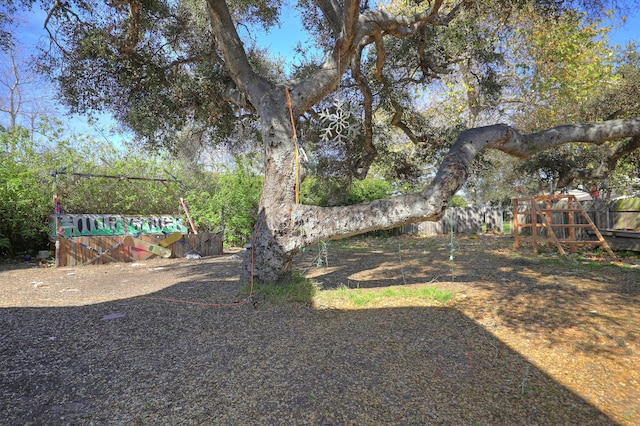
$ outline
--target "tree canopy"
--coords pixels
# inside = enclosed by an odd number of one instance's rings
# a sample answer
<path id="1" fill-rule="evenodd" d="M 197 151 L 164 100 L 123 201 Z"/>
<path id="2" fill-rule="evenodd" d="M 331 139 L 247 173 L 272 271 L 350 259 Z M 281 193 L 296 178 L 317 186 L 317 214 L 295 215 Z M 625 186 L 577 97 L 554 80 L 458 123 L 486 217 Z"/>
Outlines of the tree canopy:
<path id="1" fill-rule="evenodd" d="M 522 159 L 578 141 L 601 147 L 600 157 L 609 169 L 637 149 L 640 122 L 630 104 L 620 100 L 617 113 L 604 116 L 592 107 L 592 115 L 572 113 L 572 104 L 584 104 L 620 91 L 621 84 L 611 84 L 613 69 L 598 33 L 597 19 L 620 2 L 601 1 L 523 0 L 475 2 L 466 0 L 390 1 L 377 4 L 364 0 L 299 0 L 294 7 L 277 0 L 180 1 L 138 0 L 99 3 L 73 0 L 45 4 L 50 44 L 42 49 L 41 66 L 57 80 L 63 99 L 75 113 L 108 110 L 149 145 L 178 149 L 185 140 L 196 145 L 222 143 L 237 146 L 253 141 L 262 147 L 265 176 L 256 233 L 244 264 L 244 278 L 272 282 L 286 276 L 293 255 L 314 242 L 438 217 L 469 176 L 472 163 L 485 148 L 493 148 Z M 321 207 L 297 203 L 306 168 L 303 144 L 328 166 L 356 178 L 366 177 L 377 158 L 386 158 L 390 174 L 428 178 L 415 192 L 351 206 Z M 261 26 L 267 29 L 279 23 L 282 9 L 295 7 L 315 47 L 303 52 L 287 67 L 250 39 L 252 29 Z M 414 144 L 413 159 L 394 154 L 391 138 Z M 442 89 L 455 90 L 464 97 L 464 103 L 446 103 Z M 589 118 L 591 123 L 567 124 Z M 430 164 L 432 174 L 425 173 L 425 164 Z"/>

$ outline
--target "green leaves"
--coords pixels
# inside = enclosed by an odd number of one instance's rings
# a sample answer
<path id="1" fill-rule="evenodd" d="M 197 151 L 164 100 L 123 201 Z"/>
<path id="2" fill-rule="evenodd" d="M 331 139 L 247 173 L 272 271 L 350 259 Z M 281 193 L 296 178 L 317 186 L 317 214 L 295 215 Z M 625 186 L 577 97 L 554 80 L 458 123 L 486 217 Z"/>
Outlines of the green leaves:
<path id="1" fill-rule="evenodd" d="M 187 198 L 189 205 L 190 211 L 198 229 L 217 231 L 222 227 L 222 215 L 224 211 L 224 237 L 226 242 L 233 245 L 242 245 L 249 240 L 253 232 L 253 227 L 258 215 L 258 207 L 262 190 L 263 178 L 243 160 L 238 158 L 233 169 L 221 174 L 208 174 L 201 176 L 207 180 L 207 187 L 199 192 L 190 192 Z"/>
<path id="2" fill-rule="evenodd" d="M 52 198 L 55 191 L 60 201 L 62 213 L 72 213 L 148 215 L 166 214 L 183 215 L 178 198 L 184 197 L 199 230 L 218 231 L 222 225 L 222 213 L 225 213 L 225 239 L 229 244 L 243 245 L 252 235 L 262 188 L 262 176 L 246 161 L 238 158 L 235 167 L 224 173 L 211 173 L 202 165 L 187 165 L 173 157 L 148 155 L 143 152 L 114 147 L 88 137 L 76 137 L 73 145 L 64 139 L 54 139 L 47 143 L 33 143 L 25 130 L 17 128 L 12 131 L 0 132 L 0 244 L 0 255 L 15 255 L 47 248 L 49 244 L 49 224 L 55 212 Z M 161 178 L 169 180 L 164 186 L 161 182 L 139 180 L 134 178 Z M 97 175 L 108 175 L 116 178 L 101 177 Z M 181 182 L 171 182 L 175 177 Z"/>
<path id="3" fill-rule="evenodd" d="M 50 188 L 45 183 L 43 165 L 38 156 L 33 149 L 32 143 L 23 129 L 16 128 L 11 131 L 0 132 L 0 201 L 0 255 L 15 255 L 38 248 L 47 247 L 47 217 L 53 208 L 51 201 Z"/>
<path id="4" fill-rule="evenodd" d="M 589 21 L 585 14 L 570 10 L 566 10 L 558 16 L 548 16 L 538 13 L 533 7 L 521 9 L 514 18 L 518 24 L 517 36 L 508 42 L 509 57 L 516 62 L 514 78 L 510 85 L 516 94 L 523 99 L 529 99 L 522 110 L 519 126 L 525 129 L 540 129 L 575 120 L 575 115 L 581 104 L 598 93 L 613 82 L 613 51 L 607 44 L 607 34 L 610 28 L 601 26 L 601 21 Z"/>

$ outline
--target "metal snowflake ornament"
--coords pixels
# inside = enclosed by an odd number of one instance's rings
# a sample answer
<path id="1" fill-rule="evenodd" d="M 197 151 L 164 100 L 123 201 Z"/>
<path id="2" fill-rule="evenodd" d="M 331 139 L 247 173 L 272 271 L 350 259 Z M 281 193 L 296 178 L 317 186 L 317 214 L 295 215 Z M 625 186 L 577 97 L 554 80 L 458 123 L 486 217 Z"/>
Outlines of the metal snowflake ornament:
<path id="1" fill-rule="evenodd" d="M 331 142 L 343 144 L 347 141 L 353 139 L 358 135 L 359 131 L 358 125 L 351 120 L 352 115 L 347 105 L 341 99 L 336 99 L 334 103 L 333 113 L 328 109 L 323 110 L 319 115 L 324 125 L 324 129 L 320 133 L 321 140 L 325 142 Z"/>

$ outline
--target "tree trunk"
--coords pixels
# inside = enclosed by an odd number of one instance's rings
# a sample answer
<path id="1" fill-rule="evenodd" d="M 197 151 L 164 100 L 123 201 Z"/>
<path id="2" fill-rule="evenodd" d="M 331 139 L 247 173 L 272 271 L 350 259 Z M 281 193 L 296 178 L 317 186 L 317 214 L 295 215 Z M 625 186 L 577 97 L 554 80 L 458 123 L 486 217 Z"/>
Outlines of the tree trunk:
<path id="1" fill-rule="evenodd" d="M 291 263 L 296 252 L 286 252 L 269 227 L 267 223 L 267 215 L 261 213 L 256 224 L 256 230 L 245 252 L 240 277 L 241 283 L 245 284 L 254 283 L 261 283 L 274 284 L 288 282 L 290 278 L 291 270 Z M 282 236 L 285 240 L 288 236 Z"/>
<path id="2" fill-rule="evenodd" d="M 241 274 L 241 283 L 257 282 L 273 284 L 289 280 L 291 261 L 300 248 L 295 244 L 294 213 L 296 177 L 299 172 L 299 165 L 296 165 L 295 142 L 291 120 L 284 89 L 277 88 L 262 98 L 258 109 L 261 117 L 263 144 L 265 152 L 265 171 L 263 189 L 259 209 L 259 216 L 255 226 L 254 234 L 244 256 Z"/>

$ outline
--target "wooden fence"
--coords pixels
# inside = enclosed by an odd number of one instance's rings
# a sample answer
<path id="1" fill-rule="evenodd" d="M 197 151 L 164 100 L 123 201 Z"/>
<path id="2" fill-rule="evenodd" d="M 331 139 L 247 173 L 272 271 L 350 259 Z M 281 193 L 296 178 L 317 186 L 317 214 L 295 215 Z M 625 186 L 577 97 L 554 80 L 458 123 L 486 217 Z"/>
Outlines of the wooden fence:
<path id="1" fill-rule="evenodd" d="M 591 201 L 582 201 L 581 205 L 606 241 L 614 250 L 629 250 L 640 251 L 640 199 L 636 198 L 618 199 L 604 205 L 601 200 Z M 571 223 L 570 212 L 551 212 L 552 222 L 558 226 L 554 231 L 556 237 L 560 239 L 570 238 L 569 229 L 558 225 Z M 594 231 L 585 226 L 573 230 L 575 239 L 586 240 L 592 240 L 596 238 Z M 552 209 L 556 210 L 567 209 L 567 200 L 558 200 L 553 204 Z M 518 215 L 518 221 L 525 223 L 531 223 L 531 214 Z M 577 215 L 574 222 L 579 225 L 589 222 L 581 215 Z M 538 227 L 538 235 L 542 236 L 547 231 Z M 531 228 L 523 230 L 522 234 L 531 235 Z"/>
<path id="2" fill-rule="evenodd" d="M 640 231 L 640 208 L 636 208 L 615 203 L 609 204 L 603 204 L 591 201 L 582 201 L 581 205 L 599 230 L 624 231 L 629 231 L 634 232 Z M 566 224 L 570 221 L 568 212 L 556 212 L 552 214 L 554 224 Z M 567 200 L 563 199 L 553 203 L 553 209 L 560 209 L 567 208 Z M 530 215 L 519 215 L 518 220 L 523 223 L 531 221 Z M 587 229 L 577 230 L 579 238 L 586 238 L 588 234 Z M 557 237 L 565 238 L 566 229 L 558 229 Z M 588 223 L 584 218 L 578 216 L 575 223 L 582 224 Z M 539 234 L 543 234 L 543 230 L 539 229 Z"/>
<path id="3" fill-rule="evenodd" d="M 113 262 L 132 262 L 159 257 L 146 251 L 133 248 L 124 244 L 125 235 L 118 236 L 102 236 L 63 238 L 59 239 L 58 266 L 72 266 L 86 264 L 99 264 Z M 202 256 L 223 255 L 223 232 L 213 233 L 203 232 L 205 233 L 183 235 L 181 239 L 167 247 L 172 252 L 170 257 L 175 258 L 185 257 L 190 254 L 196 254 Z M 157 244 L 164 239 L 165 235 L 141 235 L 137 238 L 151 244 Z"/>
<path id="4" fill-rule="evenodd" d="M 403 226 L 402 232 L 406 234 L 421 235 L 429 235 L 446 234 L 452 232 L 465 234 L 478 233 L 493 230 L 497 232 L 503 232 L 503 216 L 504 210 L 499 207 L 486 207 L 473 206 L 469 207 L 463 207 L 447 208 L 440 220 L 434 222 L 430 221 L 416 223 Z"/>
<path id="5" fill-rule="evenodd" d="M 582 204 L 587 212 L 599 229 L 617 230 L 636 231 L 640 231 L 640 207 L 621 205 L 617 203 L 607 206 L 599 207 L 591 202 L 586 202 Z"/>

